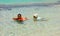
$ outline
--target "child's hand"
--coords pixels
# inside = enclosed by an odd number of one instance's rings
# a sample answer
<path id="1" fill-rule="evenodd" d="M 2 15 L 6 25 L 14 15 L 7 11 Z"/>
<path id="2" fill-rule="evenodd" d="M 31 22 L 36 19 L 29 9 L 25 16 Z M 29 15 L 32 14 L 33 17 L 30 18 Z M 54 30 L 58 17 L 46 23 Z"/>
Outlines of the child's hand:
<path id="1" fill-rule="evenodd" d="M 24 19 L 28 20 L 30 19 L 26 18 Z"/>

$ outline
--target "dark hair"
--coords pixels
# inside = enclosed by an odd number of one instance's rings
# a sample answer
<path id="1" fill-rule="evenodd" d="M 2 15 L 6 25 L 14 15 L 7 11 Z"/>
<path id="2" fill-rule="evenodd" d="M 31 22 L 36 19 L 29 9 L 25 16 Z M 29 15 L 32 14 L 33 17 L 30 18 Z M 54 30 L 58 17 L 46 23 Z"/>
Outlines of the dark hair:
<path id="1" fill-rule="evenodd" d="M 18 16 L 21 16 L 21 14 L 18 14 Z"/>

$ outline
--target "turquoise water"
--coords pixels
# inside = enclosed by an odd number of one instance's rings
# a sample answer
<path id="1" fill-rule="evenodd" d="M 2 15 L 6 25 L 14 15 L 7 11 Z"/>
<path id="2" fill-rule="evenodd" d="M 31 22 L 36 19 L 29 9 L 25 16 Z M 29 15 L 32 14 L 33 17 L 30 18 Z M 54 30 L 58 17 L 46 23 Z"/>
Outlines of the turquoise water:
<path id="1" fill-rule="evenodd" d="M 59 0 L 0 0 L 0 4 L 8 4 L 19 3 L 23 3 L 34 2 L 57 2 Z"/>

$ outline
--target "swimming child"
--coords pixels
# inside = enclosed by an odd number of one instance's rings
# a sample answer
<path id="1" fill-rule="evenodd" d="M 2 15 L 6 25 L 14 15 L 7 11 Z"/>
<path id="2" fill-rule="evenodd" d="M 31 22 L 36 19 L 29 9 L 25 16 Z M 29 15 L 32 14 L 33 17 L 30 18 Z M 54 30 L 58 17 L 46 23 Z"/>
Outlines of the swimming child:
<path id="1" fill-rule="evenodd" d="M 24 21 L 28 19 L 26 18 L 24 18 L 20 13 L 19 15 L 18 13 L 17 18 L 13 18 L 13 20 Z"/>
<path id="2" fill-rule="evenodd" d="M 36 21 L 40 21 L 38 20 L 44 21 L 48 20 L 45 18 L 39 17 L 37 13 L 36 12 L 33 16 L 33 20 Z"/>
<path id="3" fill-rule="evenodd" d="M 36 21 L 43 19 L 42 18 L 41 16 L 40 18 L 36 12 L 33 16 L 33 20 Z"/>

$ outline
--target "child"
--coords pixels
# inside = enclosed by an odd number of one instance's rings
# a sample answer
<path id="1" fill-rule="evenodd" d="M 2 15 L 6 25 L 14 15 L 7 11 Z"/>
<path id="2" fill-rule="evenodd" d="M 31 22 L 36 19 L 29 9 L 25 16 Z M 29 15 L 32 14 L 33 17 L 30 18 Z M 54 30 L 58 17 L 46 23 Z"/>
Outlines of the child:
<path id="1" fill-rule="evenodd" d="M 42 18 L 38 16 L 37 12 L 36 14 L 33 15 L 33 20 L 36 21 L 43 19 Z"/>
<path id="2" fill-rule="evenodd" d="M 21 16 L 23 15 L 19 14 L 18 13 L 17 18 L 13 18 L 14 20 L 23 21 L 27 20 L 28 19 Z"/>
<path id="3" fill-rule="evenodd" d="M 49 19 L 45 18 L 39 17 L 37 13 L 33 15 L 33 20 L 35 21 L 39 21 L 39 20 L 43 21 L 47 21 Z"/>

